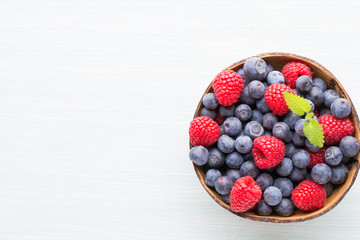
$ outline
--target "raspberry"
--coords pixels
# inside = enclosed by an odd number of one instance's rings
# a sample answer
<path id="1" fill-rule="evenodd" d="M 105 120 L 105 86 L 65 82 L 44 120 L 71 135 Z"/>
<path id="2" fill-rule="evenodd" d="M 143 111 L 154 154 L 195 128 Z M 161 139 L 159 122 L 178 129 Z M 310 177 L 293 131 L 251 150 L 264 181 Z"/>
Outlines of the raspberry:
<path id="1" fill-rule="evenodd" d="M 313 112 L 316 117 L 319 118 L 320 114 L 319 116 L 319 111 L 316 109 L 315 108 Z"/>
<path id="2" fill-rule="evenodd" d="M 224 70 L 217 75 L 213 81 L 212 85 L 214 90 L 215 95 L 219 103 L 224 106 L 229 106 L 235 103 L 238 99 L 244 87 L 243 81 L 240 75 L 239 75 L 235 72 L 231 70 Z"/>
<path id="3" fill-rule="evenodd" d="M 307 168 L 312 169 L 313 167 L 314 166 L 319 163 L 326 163 L 325 160 L 325 152 L 327 149 L 327 147 L 325 145 L 323 148 L 316 152 L 312 152 L 307 148 L 304 149 L 309 153 L 311 159 L 309 165 L 308 164 Z"/>
<path id="4" fill-rule="evenodd" d="M 213 120 L 210 118 L 205 116 L 201 116 L 196 118 L 191 121 L 189 129 L 190 140 L 192 145 L 194 146 L 203 145 L 201 146 L 207 147 L 211 145 L 217 141 L 220 135 L 220 128 L 218 124 Z"/>
<path id="5" fill-rule="evenodd" d="M 354 131 L 354 126 L 352 122 L 349 119 L 345 118 L 340 119 L 333 116 L 331 115 L 325 114 L 321 116 L 320 116 L 318 122 L 322 125 L 324 133 L 324 140 L 326 145 L 334 145 L 340 142 L 343 137 L 353 135 Z"/>
<path id="6" fill-rule="evenodd" d="M 285 155 L 285 144 L 279 139 L 275 137 L 269 136 L 263 136 L 256 138 L 253 143 L 254 146 L 252 152 L 254 157 L 254 161 L 257 167 L 261 169 L 270 168 L 275 166 L 279 163 L 281 162 Z"/>
<path id="7" fill-rule="evenodd" d="M 310 68 L 306 65 L 302 63 L 298 62 L 290 62 L 286 64 L 285 64 L 282 70 L 282 73 L 285 79 L 285 83 L 292 88 L 296 88 L 296 82 L 299 76 L 300 77 L 302 75 L 306 75 L 312 78 L 312 73 Z"/>
<path id="8" fill-rule="evenodd" d="M 262 191 L 260 187 L 253 178 L 249 176 L 245 176 L 238 179 L 235 183 L 231 191 L 230 196 L 230 204 L 233 211 L 238 212 L 244 212 L 254 207 L 261 198 L 262 194 Z"/>
<path id="9" fill-rule="evenodd" d="M 326 197 L 326 192 L 325 187 L 314 182 L 314 181 L 307 179 L 309 180 L 305 180 L 298 185 L 293 191 L 292 195 L 292 199 L 295 206 L 300 209 L 306 211 L 311 212 L 321 208 L 325 205 Z"/>
<path id="10" fill-rule="evenodd" d="M 219 113 L 218 111 L 216 114 L 215 121 L 220 125 L 222 125 L 224 123 L 225 119 L 225 118 L 222 117 Z"/>
<path id="11" fill-rule="evenodd" d="M 273 114 L 281 116 L 285 114 L 289 111 L 289 109 L 285 101 L 283 93 L 285 91 L 295 94 L 291 88 L 283 84 L 274 84 L 269 86 L 265 92 L 265 100 L 270 109 L 273 111 Z"/>

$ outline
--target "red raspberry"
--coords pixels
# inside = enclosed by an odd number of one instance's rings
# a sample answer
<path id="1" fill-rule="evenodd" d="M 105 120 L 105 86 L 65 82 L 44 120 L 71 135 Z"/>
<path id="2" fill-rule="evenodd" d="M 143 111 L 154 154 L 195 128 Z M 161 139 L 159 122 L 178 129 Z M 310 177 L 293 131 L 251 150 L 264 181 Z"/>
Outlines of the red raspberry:
<path id="1" fill-rule="evenodd" d="M 270 168 L 275 166 L 279 163 L 281 162 L 285 155 L 285 144 L 279 139 L 275 137 L 269 136 L 263 136 L 256 138 L 253 143 L 254 146 L 252 152 L 253 153 L 254 161 L 257 167 L 261 169 Z"/>
<path id="2" fill-rule="evenodd" d="M 249 176 L 245 176 L 238 179 L 235 183 L 231 191 L 230 196 L 230 204 L 233 211 L 238 212 L 244 212 L 254 207 L 261 198 L 262 194 L 262 191 L 260 187 L 257 183 L 253 178 Z"/>
<path id="3" fill-rule="evenodd" d="M 352 122 L 347 118 L 343 118 L 341 119 L 337 118 L 332 115 L 325 114 L 321 116 L 320 116 L 318 122 L 322 125 L 324 133 L 324 140 L 326 145 L 333 145 L 339 143 L 343 137 L 353 135 L 354 131 L 354 126 Z"/>
<path id="4" fill-rule="evenodd" d="M 289 109 L 285 101 L 283 93 L 285 91 L 295 94 L 291 88 L 283 84 L 274 84 L 269 86 L 265 92 L 265 100 L 270 109 L 273 111 L 273 114 L 281 116 L 285 114 L 289 111 Z"/>
<path id="5" fill-rule="evenodd" d="M 189 129 L 189 133 L 191 144 L 194 146 L 203 145 L 201 146 L 207 147 L 211 145 L 217 141 L 220 136 L 220 128 L 218 124 L 213 120 L 210 118 L 205 116 L 201 116 L 196 118 L 191 121 Z"/>
<path id="6" fill-rule="evenodd" d="M 316 117 L 319 118 L 320 114 L 319 116 L 319 111 L 316 109 L 315 108 L 313 112 Z"/>
<path id="7" fill-rule="evenodd" d="M 290 62 L 286 64 L 285 65 L 282 70 L 282 73 L 285 79 L 285 83 L 292 88 L 296 88 L 296 81 L 300 75 L 306 75 L 312 78 L 312 73 L 310 68 L 306 65 L 302 63 L 298 62 Z"/>
<path id="8" fill-rule="evenodd" d="M 293 191 L 292 195 L 292 199 L 295 206 L 300 209 L 306 211 L 311 212 L 321 208 L 325 205 L 326 197 L 326 192 L 325 187 L 314 182 L 314 181 L 307 179 L 309 180 L 305 180 L 298 185 Z"/>
<path id="9" fill-rule="evenodd" d="M 219 125 L 222 125 L 224 123 L 225 119 L 226 118 L 223 118 L 217 111 L 216 115 L 215 120 Z"/>
<path id="10" fill-rule="evenodd" d="M 235 72 L 231 70 L 224 70 L 217 75 L 213 81 L 212 85 L 214 90 L 215 95 L 219 103 L 224 106 L 229 106 L 235 103 L 238 99 L 244 87 L 243 81 L 240 75 L 239 75 Z"/>
<path id="11" fill-rule="evenodd" d="M 311 159 L 309 165 L 308 164 L 307 168 L 312 169 L 313 167 L 314 166 L 319 163 L 326 163 L 325 160 L 325 152 L 327 149 L 327 147 L 325 146 L 317 152 L 313 152 L 306 148 L 305 149 L 309 154 Z"/>

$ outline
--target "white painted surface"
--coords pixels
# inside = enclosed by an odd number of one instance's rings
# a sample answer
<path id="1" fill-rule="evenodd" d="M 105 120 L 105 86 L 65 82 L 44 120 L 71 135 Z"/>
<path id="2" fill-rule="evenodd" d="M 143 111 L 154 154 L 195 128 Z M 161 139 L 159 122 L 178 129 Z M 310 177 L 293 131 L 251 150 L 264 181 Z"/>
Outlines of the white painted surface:
<path id="1" fill-rule="evenodd" d="M 360 24 L 359 17 L 360 3 L 356 1 L 185 1 L 171 0 L 133 1 L 129 0 L 19 1 L 2 0 L 0 6 L 0 240 L 47 239 L 75 240 L 122 239 L 301 239 L 308 237 L 316 239 L 357 238 L 360 219 L 360 185 L 358 180 L 346 197 L 334 210 L 322 217 L 305 223 L 275 225 L 244 220 L 225 211 L 210 198 L 197 180 L 188 157 L 188 126 L 201 95 L 216 73 L 237 60 L 263 52 L 279 51 L 296 53 L 316 60 L 329 69 L 339 78 L 353 100 L 356 107 L 360 107 L 359 85 Z"/>

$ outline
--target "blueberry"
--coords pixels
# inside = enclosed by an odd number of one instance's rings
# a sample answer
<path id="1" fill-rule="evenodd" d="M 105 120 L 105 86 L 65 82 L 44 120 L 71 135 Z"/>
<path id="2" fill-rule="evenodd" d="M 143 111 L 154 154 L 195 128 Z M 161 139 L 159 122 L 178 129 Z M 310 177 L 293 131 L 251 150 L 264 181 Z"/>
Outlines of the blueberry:
<path id="1" fill-rule="evenodd" d="M 296 122 L 295 127 L 295 132 L 299 135 L 303 137 L 305 137 L 304 133 L 303 132 L 303 128 L 305 123 L 305 119 L 300 119 Z"/>
<path id="2" fill-rule="evenodd" d="M 272 113 L 270 112 L 268 113 L 266 113 L 263 117 L 263 127 L 266 129 L 271 130 L 275 124 L 276 123 L 278 122 L 278 117 Z"/>
<path id="3" fill-rule="evenodd" d="M 208 109 L 206 108 L 202 108 L 200 112 L 200 116 L 206 116 L 210 118 L 215 119 L 216 116 L 216 112 Z"/>
<path id="4" fill-rule="evenodd" d="M 237 151 L 243 154 L 249 153 L 251 150 L 253 146 L 253 142 L 251 138 L 250 137 L 245 135 L 246 136 L 241 136 L 236 139 L 235 143 L 235 147 Z"/>
<path id="5" fill-rule="evenodd" d="M 235 139 L 241 136 L 246 136 L 243 130 L 235 137 Z"/>
<path id="6" fill-rule="evenodd" d="M 201 166 L 205 165 L 208 161 L 209 155 L 208 149 L 202 146 L 196 146 L 192 148 L 191 149 L 189 155 L 190 160 L 194 162 L 196 165 Z"/>
<path id="7" fill-rule="evenodd" d="M 292 172 L 289 176 L 290 179 L 294 182 L 299 182 L 305 179 L 307 173 L 307 169 L 305 168 L 300 168 L 294 167 L 293 171 Z"/>
<path id="8" fill-rule="evenodd" d="M 326 196 L 329 197 L 332 193 L 334 188 L 332 184 L 331 183 L 328 183 L 323 185 L 325 188 L 326 192 Z"/>
<path id="9" fill-rule="evenodd" d="M 274 181 L 274 186 L 278 188 L 281 192 L 283 197 L 290 197 L 294 188 L 292 181 L 288 178 L 282 177 L 278 178 L 277 177 Z"/>
<path id="10" fill-rule="evenodd" d="M 275 172 L 275 167 L 272 167 L 264 169 L 264 171 L 273 175 L 274 177 L 275 175 L 274 176 Z"/>
<path id="11" fill-rule="evenodd" d="M 296 82 L 296 88 L 302 92 L 306 92 L 310 91 L 313 86 L 313 82 L 311 78 L 310 77 L 306 75 L 303 75 L 299 77 Z"/>
<path id="12" fill-rule="evenodd" d="M 286 156 L 287 158 L 291 158 L 293 155 L 298 149 L 294 144 L 290 143 L 289 143 L 285 145 L 286 149 Z"/>
<path id="13" fill-rule="evenodd" d="M 248 85 L 250 96 L 254 99 L 259 99 L 263 97 L 266 89 L 264 85 L 261 81 L 256 80 L 252 80 Z"/>
<path id="14" fill-rule="evenodd" d="M 257 184 L 259 185 L 263 192 L 267 187 L 268 187 L 272 185 L 273 185 L 273 179 L 269 173 L 261 173 L 256 179 Z"/>
<path id="15" fill-rule="evenodd" d="M 292 89 L 295 94 L 299 96 L 304 97 L 304 95 L 301 91 L 300 93 L 300 90 L 296 89 Z"/>
<path id="16" fill-rule="evenodd" d="M 342 163 L 346 164 L 347 163 L 352 159 L 349 157 L 347 157 L 343 155 Z"/>
<path id="17" fill-rule="evenodd" d="M 275 169 L 277 174 L 284 177 L 290 175 L 293 169 L 293 163 L 291 159 L 286 157 L 275 167 Z"/>
<path id="18" fill-rule="evenodd" d="M 297 121 L 301 118 L 300 116 L 296 114 L 291 111 L 289 111 L 284 117 L 283 121 L 288 125 L 290 129 L 295 129 L 295 125 Z"/>
<path id="19" fill-rule="evenodd" d="M 258 137 L 263 135 L 264 133 L 264 129 L 260 123 L 256 121 L 250 121 L 245 125 L 245 129 L 244 130 L 245 134 L 253 139 L 257 138 Z"/>
<path id="20" fill-rule="evenodd" d="M 226 134 L 225 133 L 224 126 L 222 125 L 219 126 L 220 130 L 220 135 Z"/>
<path id="21" fill-rule="evenodd" d="M 353 157 L 358 153 L 360 148 L 360 144 L 358 140 L 355 138 L 351 136 L 346 136 L 341 140 L 339 145 L 342 152 L 344 156 L 349 157 Z"/>
<path id="22" fill-rule="evenodd" d="M 229 136 L 225 134 L 220 136 L 217 142 L 217 145 L 218 149 L 224 153 L 230 153 L 234 151 L 235 149 L 235 140 Z"/>
<path id="23" fill-rule="evenodd" d="M 348 116 L 351 112 L 351 107 L 349 101 L 343 98 L 336 98 L 332 103 L 330 107 L 332 114 L 333 115 L 338 118 L 344 118 Z"/>
<path id="24" fill-rule="evenodd" d="M 332 184 L 340 184 L 344 182 L 347 178 L 348 174 L 348 170 L 346 166 L 344 164 L 340 164 L 340 165 L 331 168 L 332 174 L 332 176 L 330 182 Z"/>
<path id="25" fill-rule="evenodd" d="M 239 169 L 228 169 L 225 174 L 225 176 L 229 177 L 233 182 L 233 183 L 237 182 L 235 181 L 241 177 L 240 174 L 240 173 Z"/>
<path id="26" fill-rule="evenodd" d="M 243 91 L 242 91 L 239 99 L 241 103 L 247 104 L 249 105 L 253 105 L 256 101 L 255 99 L 251 98 L 248 86 L 247 86 L 245 87 L 244 87 Z"/>
<path id="27" fill-rule="evenodd" d="M 279 188 L 273 186 L 269 186 L 269 187 L 265 189 L 264 194 L 263 193 L 264 200 L 268 205 L 273 206 L 274 206 L 280 203 L 282 198 L 282 196 L 281 192 Z"/>
<path id="28" fill-rule="evenodd" d="M 211 168 L 218 168 L 224 165 L 225 161 L 225 156 L 219 149 L 215 148 L 214 148 L 210 150 L 209 149 L 209 153 L 208 166 Z"/>
<path id="29" fill-rule="evenodd" d="M 250 119 L 252 116 L 252 110 L 249 105 L 245 104 L 240 104 L 240 105 L 236 107 L 235 112 L 235 116 L 242 121 L 246 121 Z"/>
<path id="30" fill-rule="evenodd" d="M 273 136 L 271 131 L 266 130 L 264 133 L 264 136 Z"/>
<path id="31" fill-rule="evenodd" d="M 312 100 L 306 99 L 309 103 L 311 107 L 310 112 L 313 112 L 315 108 L 315 107 L 314 103 L 311 101 Z"/>
<path id="32" fill-rule="evenodd" d="M 223 203 L 230 204 L 230 193 L 226 194 L 222 194 L 222 196 L 221 194 L 222 200 L 225 202 Z"/>
<path id="33" fill-rule="evenodd" d="M 295 146 L 299 147 L 303 147 L 304 145 L 305 138 L 301 136 L 295 132 L 293 135 L 292 141 Z"/>
<path id="34" fill-rule="evenodd" d="M 215 190 L 220 194 L 226 194 L 230 193 L 231 190 L 233 185 L 233 182 L 230 178 L 226 176 L 223 176 L 219 178 L 215 181 Z"/>
<path id="35" fill-rule="evenodd" d="M 243 163 L 240 168 L 240 173 L 241 177 L 247 176 L 251 176 L 254 179 L 256 179 L 260 172 L 259 168 L 257 167 L 253 161 L 247 161 Z"/>
<path id="36" fill-rule="evenodd" d="M 280 139 L 285 139 L 285 137 L 289 134 L 290 130 L 288 126 L 285 122 L 278 122 L 273 126 L 272 133 L 274 137 L 276 137 Z"/>
<path id="37" fill-rule="evenodd" d="M 250 81 L 249 80 L 245 75 L 244 70 L 243 68 L 240 68 L 237 72 L 241 77 L 243 81 L 244 86 L 247 86 Z"/>
<path id="38" fill-rule="evenodd" d="M 309 119 L 316 119 L 314 120 L 318 121 L 318 117 L 315 115 L 314 115 Z"/>
<path id="39" fill-rule="evenodd" d="M 217 169 L 209 169 L 206 173 L 205 177 L 205 181 L 206 185 L 210 187 L 214 187 L 215 185 L 215 181 L 222 176 L 221 172 Z"/>
<path id="40" fill-rule="evenodd" d="M 267 72 L 267 65 L 265 61 L 260 58 L 256 57 L 251 57 L 253 58 L 249 58 L 245 63 L 243 67 L 244 71 L 245 74 L 250 81 L 255 79 L 259 80 L 263 80 L 266 76 Z"/>
<path id="41" fill-rule="evenodd" d="M 252 114 L 252 118 L 249 120 L 254 121 L 256 121 L 260 123 L 261 125 L 263 120 L 263 115 L 260 111 L 256 110 L 253 110 Z"/>
<path id="42" fill-rule="evenodd" d="M 210 110 L 214 110 L 219 106 L 218 99 L 217 101 L 216 97 L 214 93 L 207 93 L 203 98 L 202 102 L 205 107 Z"/>
<path id="43" fill-rule="evenodd" d="M 262 216 L 267 216 L 271 214 L 272 212 L 272 207 L 267 204 L 262 198 L 257 204 L 257 213 Z"/>
<path id="44" fill-rule="evenodd" d="M 294 153 L 292 157 L 292 160 L 295 167 L 300 168 L 305 168 L 309 165 L 311 158 L 310 160 L 310 156 L 308 152 L 302 149 L 300 149 Z"/>
<path id="45" fill-rule="evenodd" d="M 309 179 L 312 180 L 311 175 L 310 171 L 309 173 L 308 171 L 305 178 L 305 180 Z"/>
<path id="46" fill-rule="evenodd" d="M 220 105 L 219 109 L 219 113 L 221 117 L 226 118 L 234 116 L 235 110 L 235 105 L 227 106 Z"/>
<path id="47" fill-rule="evenodd" d="M 241 131 L 242 127 L 242 123 L 241 122 L 238 118 L 234 117 L 230 117 L 226 119 L 223 124 L 225 133 L 226 134 L 230 136 L 234 136 L 238 135 Z"/>
<path id="48" fill-rule="evenodd" d="M 270 72 L 274 71 L 274 68 L 269 64 L 267 64 L 267 76 Z"/>
<path id="49" fill-rule="evenodd" d="M 293 131 L 289 131 L 288 133 L 283 140 L 285 143 L 291 143 L 292 141 L 294 132 Z"/>
<path id="50" fill-rule="evenodd" d="M 325 107 L 321 108 L 320 107 L 319 114 L 321 116 L 325 114 L 332 115 L 332 113 L 330 109 Z"/>
<path id="51" fill-rule="evenodd" d="M 314 87 L 316 87 L 320 88 L 323 93 L 327 88 L 327 86 L 324 80 L 320 78 L 315 78 L 314 77 L 313 82 Z"/>
<path id="52" fill-rule="evenodd" d="M 258 99 L 256 103 L 256 106 L 259 111 L 264 114 L 271 111 L 270 110 L 270 109 L 266 102 L 264 97 L 263 97 L 259 99 Z"/>
<path id="53" fill-rule="evenodd" d="M 314 104 L 314 105 L 318 107 L 319 105 L 320 107 L 323 102 L 324 98 L 324 94 L 320 88 L 318 87 L 313 87 L 308 93 L 306 96 L 307 99 L 311 100 Z"/>
<path id="54" fill-rule="evenodd" d="M 343 154 L 340 148 L 335 146 L 331 146 L 325 151 L 325 155 L 324 155 L 326 163 L 332 166 L 336 166 L 337 165 L 341 162 L 343 158 Z"/>
<path id="55" fill-rule="evenodd" d="M 319 184 L 325 184 L 329 182 L 332 176 L 331 168 L 326 164 L 324 163 L 318 163 L 312 168 L 311 173 L 312 180 Z"/>
<path id="56" fill-rule="evenodd" d="M 252 152 L 250 152 L 244 155 L 244 160 L 247 161 L 254 161 L 254 158 Z"/>
<path id="57" fill-rule="evenodd" d="M 305 138 L 305 145 L 310 151 L 314 152 L 318 152 L 321 148 L 322 147 L 313 146 L 315 145 L 311 144 L 307 138 Z"/>
<path id="58" fill-rule="evenodd" d="M 285 84 L 285 80 L 283 74 L 281 72 L 277 71 L 271 71 L 267 76 L 267 82 L 269 85 L 276 84 Z"/>
<path id="59" fill-rule="evenodd" d="M 244 160 L 243 156 L 239 153 L 235 151 L 226 156 L 225 160 L 226 164 L 229 168 L 238 169 L 240 168 L 244 161 Z"/>
<path id="60" fill-rule="evenodd" d="M 294 210 L 294 206 L 293 202 L 289 199 L 287 198 L 283 198 L 281 201 L 275 208 L 276 213 L 281 216 L 286 217 L 291 216 L 293 214 Z"/>
<path id="61" fill-rule="evenodd" d="M 324 105 L 329 108 L 330 108 L 331 105 L 334 100 L 340 97 L 338 93 L 335 90 L 329 89 L 325 91 L 324 92 Z"/>

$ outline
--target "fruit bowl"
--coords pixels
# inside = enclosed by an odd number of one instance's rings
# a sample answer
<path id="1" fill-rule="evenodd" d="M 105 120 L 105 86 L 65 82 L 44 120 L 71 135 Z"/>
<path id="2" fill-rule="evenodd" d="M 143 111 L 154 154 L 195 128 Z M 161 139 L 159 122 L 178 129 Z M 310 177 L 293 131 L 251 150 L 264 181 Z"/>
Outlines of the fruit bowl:
<path id="1" fill-rule="evenodd" d="M 324 207 L 312 212 L 306 212 L 296 209 L 292 216 L 286 217 L 279 216 L 274 213 L 268 216 L 261 216 L 254 212 L 250 211 L 239 213 L 233 211 L 229 204 L 226 204 L 218 193 L 212 188 L 208 187 L 205 183 L 205 169 L 193 163 L 196 174 L 202 185 L 211 197 L 222 207 L 234 214 L 244 218 L 256 221 L 279 223 L 301 222 L 313 219 L 322 215 L 328 212 L 332 209 L 342 200 L 353 184 L 358 173 L 360 165 L 359 160 L 360 154 L 357 154 L 352 160 L 346 164 L 349 173 L 345 182 L 335 188 L 332 194 L 327 199 Z M 311 68 L 314 77 L 322 78 L 326 83 L 328 88 L 336 90 L 339 93 L 340 97 L 347 99 L 350 103 L 352 111 L 348 117 L 352 122 L 355 128 L 354 137 L 359 140 L 360 139 L 359 130 L 359 120 L 356 111 L 350 98 L 341 84 L 331 72 L 318 63 L 311 59 L 293 54 L 276 52 L 272 53 L 267 53 L 256 55 L 267 63 L 273 66 L 274 70 L 281 71 L 282 67 L 288 62 L 292 61 L 296 61 L 304 63 Z M 194 118 L 198 117 L 203 106 L 202 100 L 205 94 L 214 92 L 212 86 L 212 82 L 211 82 L 202 97 L 197 107 Z M 244 64 L 248 58 L 247 58 L 233 64 L 225 69 L 236 71 L 243 67 Z M 190 149 L 193 147 L 190 141 Z"/>

